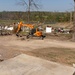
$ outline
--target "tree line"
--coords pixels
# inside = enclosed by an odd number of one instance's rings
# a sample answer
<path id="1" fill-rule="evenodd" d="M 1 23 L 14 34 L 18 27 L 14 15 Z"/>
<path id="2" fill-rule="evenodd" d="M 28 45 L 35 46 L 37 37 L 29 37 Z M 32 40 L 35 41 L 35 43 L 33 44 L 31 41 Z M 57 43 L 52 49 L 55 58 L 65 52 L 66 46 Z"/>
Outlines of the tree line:
<path id="1" fill-rule="evenodd" d="M 73 11 L 72 14 L 69 12 L 44 12 L 36 11 L 38 12 L 35 11 L 33 12 L 31 12 L 30 15 L 30 21 L 33 22 L 40 22 L 49 23 L 62 22 L 68 22 L 73 21 Z M 28 13 L 26 12 L 10 12 L 2 11 L 4 12 L 0 12 L 0 20 L 23 20 L 27 22 L 28 20 Z"/>

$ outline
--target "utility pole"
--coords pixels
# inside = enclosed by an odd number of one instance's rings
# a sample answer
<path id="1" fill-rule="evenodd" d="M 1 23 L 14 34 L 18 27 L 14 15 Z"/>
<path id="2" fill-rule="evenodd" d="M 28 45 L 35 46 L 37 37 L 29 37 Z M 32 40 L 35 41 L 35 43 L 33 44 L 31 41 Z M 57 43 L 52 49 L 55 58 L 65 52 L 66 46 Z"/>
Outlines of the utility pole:
<path id="1" fill-rule="evenodd" d="M 31 4 L 31 0 L 29 0 L 28 3 L 28 23 L 30 23 L 30 10 Z"/>
<path id="2" fill-rule="evenodd" d="M 70 24 L 72 21 L 72 10 L 70 13 Z"/>
<path id="3" fill-rule="evenodd" d="M 72 40 L 75 41 L 75 0 L 74 1 L 74 10 L 73 21 L 73 33 Z"/>

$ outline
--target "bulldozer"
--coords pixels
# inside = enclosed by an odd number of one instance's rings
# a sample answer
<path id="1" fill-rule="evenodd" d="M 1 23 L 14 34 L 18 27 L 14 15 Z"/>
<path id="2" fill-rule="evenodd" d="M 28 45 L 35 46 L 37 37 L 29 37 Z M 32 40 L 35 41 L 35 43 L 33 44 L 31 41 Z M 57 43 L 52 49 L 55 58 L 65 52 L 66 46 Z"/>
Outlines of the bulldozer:
<path id="1" fill-rule="evenodd" d="M 43 35 L 42 31 L 41 31 L 37 28 L 33 27 L 35 26 L 31 24 L 23 24 L 23 22 L 20 22 L 17 27 L 16 34 L 17 38 L 18 37 L 21 30 L 21 27 L 25 26 L 23 27 L 28 27 L 30 30 L 28 34 L 26 36 L 27 40 L 28 39 L 31 37 L 38 37 L 42 38 L 42 41 L 45 37 L 45 35 Z"/>

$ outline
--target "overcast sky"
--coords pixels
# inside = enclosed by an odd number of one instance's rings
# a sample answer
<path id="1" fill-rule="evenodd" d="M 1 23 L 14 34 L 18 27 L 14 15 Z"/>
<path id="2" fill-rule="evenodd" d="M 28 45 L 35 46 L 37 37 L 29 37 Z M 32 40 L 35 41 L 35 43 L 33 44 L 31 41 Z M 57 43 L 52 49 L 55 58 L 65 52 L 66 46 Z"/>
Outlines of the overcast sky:
<path id="1" fill-rule="evenodd" d="M 73 9 L 74 5 L 73 0 L 33 0 L 37 2 L 35 3 L 38 3 L 40 6 L 39 10 L 42 11 L 61 11 L 59 12 L 66 11 L 73 11 Z M 26 6 L 23 6 L 17 5 L 18 2 L 22 0 L 0 0 L 0 11 L 25 11 L 26 10 Z M 29 0 L 25 0 L 26 2 Z M 35 10 L 34 9 L 34 11 L 35 11 Z"/>

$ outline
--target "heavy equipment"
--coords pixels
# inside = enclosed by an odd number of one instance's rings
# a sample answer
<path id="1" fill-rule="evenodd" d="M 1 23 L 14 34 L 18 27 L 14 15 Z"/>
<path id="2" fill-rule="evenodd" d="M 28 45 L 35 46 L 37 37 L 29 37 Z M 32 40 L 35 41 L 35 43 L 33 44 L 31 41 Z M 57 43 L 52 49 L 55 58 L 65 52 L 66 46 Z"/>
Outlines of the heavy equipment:
<path id="1" fill-rule="evenodd" d="M 26 35 L 27 39 L 31 37 L 35 37 L 33 36 L 38 37 L 42 38 L 42 41 L 45 37 L 45 35 L 43 35 L 42 31 L 41 31 L 37 28 L 33 27 L 35 26 L 31 24 L 23 24 L 23 22 L 20 22 L 18 25 L 16 32 L 16 36 L 20 36 L 19 35 L 21 28 L 22 27 L 24 26 L 30 28 L 30 30 L 28 34 Z"/>

